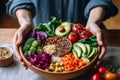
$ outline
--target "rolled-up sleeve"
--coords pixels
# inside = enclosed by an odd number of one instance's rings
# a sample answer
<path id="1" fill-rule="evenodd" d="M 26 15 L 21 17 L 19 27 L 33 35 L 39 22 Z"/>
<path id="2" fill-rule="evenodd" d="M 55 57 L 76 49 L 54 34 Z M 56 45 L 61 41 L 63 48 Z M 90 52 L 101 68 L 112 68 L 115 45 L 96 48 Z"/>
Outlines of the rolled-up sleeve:
<path id="1" fill-rule="evenodd" d="M 16 17 L 15 12 L 19 9 L 26 9 L 31 11 L 32 12 L 32 16 L 36 15 L 35 14 L 35 8 L 33 3 L 29 0 L 11 0 L 7 2 L 6 5 L 6 10 L 7 14 L 8 14 L 14 17 L 15 18 Z"/>
<path id="2" fill-rule="evenodd" d="M 87 19 L 89 16 L 90 10 L 96 7 L 103 7 L 106 11 L 106 13 L 104 17 L 104 20 L 108 18 L 117 14 L 118 10 L 114 4 L 113 5 L 112 0 L 90 0 L 85 9 L 85 10 L 84 14 Z"/>

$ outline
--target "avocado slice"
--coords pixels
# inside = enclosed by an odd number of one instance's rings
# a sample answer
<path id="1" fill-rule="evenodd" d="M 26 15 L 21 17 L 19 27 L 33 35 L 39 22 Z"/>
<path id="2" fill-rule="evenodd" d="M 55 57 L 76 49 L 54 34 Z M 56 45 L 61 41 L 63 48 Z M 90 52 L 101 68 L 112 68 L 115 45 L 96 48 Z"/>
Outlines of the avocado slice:
<path id="1" fill-rule="evenodd" d="M 89 44 L 85 44 L 85 45 L 87 49 L 87 51 L 86 56 L 87 56 L 91 53 L 92 49 L 92 48 Z"/>
<path id="2" fill-rule="evenodd" d="M 83 57 L 86 57 L 87 52 L 87 48 L 86 48 L 85 44 L 81 43 L 76 43 L 73 45 L 75 45 L 79 46 L 82 50 L 83 51 L 82 54 Z"/>
<path id="3" fill-rule="evenodd" d="M 58 36 L 61 36 L 62 37 L 66 35 L 70 32 L 71 28 L 71 23 L 69 22 L 63 22 L 62 24 L 58 26 L 55 30 L 55 34 Z"/>
<path id="4" fill-rule="evenodd" d="M 78 58 L 77 52 L 73 49 L 72 48 L 72 52 L 75 58 Z"/>
<path id="5" fill-rule="evenodd" d="M 82 50 L 79 46 L 75 45 L 73 45 L 73 48 L 74 50 L 77 54 L 77 58 L 81 58 L 82 54 Z"/>
<path id="6" fill-rule="evenodd" d="M 84 57 L 81 58 L 81 59 L 89 63 L 90 61 L 88 58 Z"/>
<path id="7" fill-rule="evenodd" d="M 93 47 L 92 46 L 92 51 L 88 56 L 89 59 L 95 56 L 97 52 L 95 51 L 97 50 Z"/>

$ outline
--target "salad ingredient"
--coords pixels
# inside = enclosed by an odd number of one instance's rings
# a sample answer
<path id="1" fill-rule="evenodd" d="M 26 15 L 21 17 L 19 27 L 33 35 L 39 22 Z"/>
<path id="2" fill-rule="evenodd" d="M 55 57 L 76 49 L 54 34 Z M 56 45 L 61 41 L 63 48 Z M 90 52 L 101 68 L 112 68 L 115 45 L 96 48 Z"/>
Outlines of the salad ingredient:
<path id="1" fill-rule="evenodd" d="M 97 77 L 103 80 L 119 80 L 120 78 L 119 79 L 119 74 L 117 72 L 118 68 L 119 70 L 119 65 L 115 65 L 108 64 L 101 66 L 98 66 L 100 67 L 96 70 L 97 72 L 93 75 L 91 77 L 92 80 L 94 75 L 96 76 L 96 74 L 99 76 Z M 97 78 L 96 80 L 98 80 Z"/>
<path id="2" fill-rule="evenodd" d="M 82 30 L 79 30 L 79 33 L 80 37 L 78 38 L 82 39 L 87 38 L 93 35 L 91 32 L 86 29 Z"/>
<path id="3" fill-rule="evenodd" d="M 55 35 L 55 30 L 57 27 L 57 26 L 61 25 L 62 21 L 60 19 L 59 21 L 55 18 L 57 17 L 52 17 L 52 20 L 47 23 L 43 23 L 39 24 L 38 28 L 37 26 L 37 31 L 43 31 L 47 33 L 48 37 L 56 36 Z"/>
<path id="4" fill-rule="evenodd" d="M 56 52 L 56 47 L 53 43 L 52 45 L 50 44 L 51 45 L 47 45 L 43 47 L 43 51 L 51 55 Z"/>
<path id="5" fill-rule="evenodd" d="M 32 42 L 36 39 L 32 38 L 28 38 L 25 42 L 23 46 L 23 52 L 28 51 L 29 51 L 29 50 L 32 45 Z"/>
<path id="6" fill-rule="evenodd" d="M 97 47 L 98 45 L 95 34 L 94 36 L 89 37 L 84 39 L 79 40 L 78 42 L 85 44 L 88 44 L 93 47 Z"/>
<path id="7" fill-rule="evenodd" d="M 72 32 L 68 34 L 68 40 L 69 40 L 73 43 L 77 42 L 79 40 L 79 36 L 78 33 L 77 33 Z"/>
<path id="8" fill-rule="evenodd" d="M 34 38 L 40 42 L 40 43 L 44 43 L 45 39 L 46 41 L 47 35 L 45 32 L 41 31 L 37 32 L 36 30 L 32 30 L 28 36 L 30 38 Z"/>
<path id="9" fill-rule="evenodd" d="M 45 39 L 46 41 L 47 35 L 45 32 L 41 31 L 40 31 L 38 32 L 37 33 L 37 37 L 36 38 L 40 43 L 44 43 Z"/>
<path id="10" fill-rule="evenodd" d="M 52 60 L 53 62 L 56 61 L 59 63 L 61 63 L 62 62 L 61 57 L 53 56 L 52 55 Z"/>
<path id="11" fill-rule="evenodd" d="M 52 37 L 47 38 L 44 44 L 44 46 L 52 44 L 50 45 L 54 44 L 57 44 L 58 41 L 62 39 L 62 37 L 56 36 Z"/>
<path id="12" fill-rule="evenodd" d="M 119 75 L 117 73 L 113 73 L 109 71 L 105 73 L 105 78 L 104 76 L 105 80 L 119 80 Z"/>
<path id="13" fill-rule="evenodd" d="M 56 46 L 55 49 L 56 47 L 55 51 L 56 49 L 55 53 L 52 54 L 55 56 L 60 56 L 60 57 L 65 55 L 66 54 L 71 50 L 72 46 L 71 42 L 67 39 L 59 36 L 54 36 L 56 37 L 51 37 L 46 39 L 44 46 L 49 45 L 55 45 Z"/>
<path id="14" fill-rule="evenodd" d="M 70 71 L 77 70 L 83 67 L 89 63 L 81 59 L 79 59 L 74 57 L 73 53 L 69 53 L 67 54 L 66 55 L 62 57 L 62 60 L 64 65 L 65 71 L 69 71 L 68 72 Z"/>
<path id="15" fill-rule="evenodd" d="M 82 57 L 86 56 L 87 50 L 86 46 L 82 43 L 75 43 L 74 45 L 73 43 L 73 48 L 74 50 L 76 46 L 77 47 L 81 49 L 82 55 L 80 56 L 84 56 Z M 78 53 L 78 52 L 77 51 L 77 53 Z"/>
<path id="16" fill-rule="evenodd" d="M 58 26 L 55 30 L 55 34 L 58 36 L 61 36 L 62 37 L 66 35 L 70 32 L 71 28 L 71 26 L 70 22 L 63 22 L 62 24 Z"/>
<path id="17" fill-rule="evenodd" d="M 50 66 L 48 70 L 54 72 L 63 72 L 64 70 L 64 66 L 62 62 L 60 63 L 56 61 L 52 61 L 52 64 L 51 62 Z"/>
<path id="18" fill-rule="evenodd" d="M 86 58 L 89 60 L 90 60 L 95 57 L 98 52 L 98 49 L 95 47 L 90 46 L 89 44 L 85 44 L 78 42 L 73 44 L 73 50 L 72 48 L 73 55 L 77 58 L 85 57 Z"/>
<path id="19" fill-rule="evenodd" d="M 104 75 L 107 70 L 108 69 L 103 66 L 101 66 L 98 68 L 98 72 L 100 75 Z"/>
<path id="20" fill-rule="evenodd" d="M 32 38 L 28 38 L 25 43 L 23 47 L 23 51 L 25 56 L 28 56 L 33 55 L 37 53 L 42 52 L 42 48 L 41 45 L 36 39 Z"/>
<path id="21" fill-rule="evenodd" d="M 75 45 L 73 45 L 73 50 L 72 48 L 73 55 L 77 58 L 81 58 L 83 51 L 79 46 Z"/>
<path id="22" fill-rule="evenodd" d="M 72 24 L 72 32 L 78 33 L 79 30 L 83 30 L 84 28 L 82 24 Z"/>
<path id="23" fill-rule="evenodd" d="M 48 69 L 52 60 L 52 56 L 44 52 L 42 52 L 33 56 L 28 56 L 26 57 L 29 62 L 33 65 L 37 67 L 45 70 L 46 69 Z"/>
<path id="24" fill-rule="evenodd" d="M 100 78 L 100 74 L 98 73 L 96 73 L 92 75 L 90 79 L 91 80 L 103 80 Z"/>
<path id="25" fill-rule="evenodd" d="M 96 57 L 97 52 L 98 54 L 98 49 L 96 47 L 92 47 L 92 51 L 91 52 L 87 57 L 90 59 L 92 59 L 95 55 Z"/>
<path id="26" fill-rule="evenodd" d="M 66 38 L 63 38 L 57 42 L 56 46 L 56 50 L 57 52 L 53 55 L 61 57 L 65 55 L 66 54 L 71 50 L 72 46 L 71 42 Z"/>

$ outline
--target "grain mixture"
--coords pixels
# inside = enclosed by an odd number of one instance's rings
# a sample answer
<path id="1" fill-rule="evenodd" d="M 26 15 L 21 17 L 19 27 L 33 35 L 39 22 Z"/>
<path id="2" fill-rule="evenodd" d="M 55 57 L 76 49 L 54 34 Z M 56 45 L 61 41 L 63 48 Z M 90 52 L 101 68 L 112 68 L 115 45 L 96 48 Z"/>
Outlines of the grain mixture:
<path id="1" fill-rule="evenodd" d="M 56 36 L 55 37 L 51 37 L 46 40 L 44 46 L 49 45 L 55 45 L 55 50 L 53 51 L 56 51 L 52 53 L 53 55 L 58 56 L 60 57 L 65 55 L 66 54 L 70 51 L 72 46 L 71 42 L 67 39 L 62 37 Z M 50 52 L 50 54 L 51 54 L 51 53 Z"/>

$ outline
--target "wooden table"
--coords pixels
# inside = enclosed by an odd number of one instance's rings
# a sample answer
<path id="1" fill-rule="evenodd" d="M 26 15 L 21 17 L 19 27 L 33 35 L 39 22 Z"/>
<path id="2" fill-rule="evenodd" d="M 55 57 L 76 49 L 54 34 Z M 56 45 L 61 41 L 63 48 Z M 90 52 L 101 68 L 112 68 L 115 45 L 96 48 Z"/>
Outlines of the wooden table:
<path id="1" fill-rule="evenodd" d="M 120 47 L 120 30 L 102 30 L 104 39 L 104 43 L 105 42 L 107 46 L 116 46 Z M 0 43 L 3 44 L 12 44 L 12 41 L 14 34 L 17 30 L 17 28 L 0 28 Z"/>
<path id="2" fill-rule="evenodd" d="M 17 28 L 0 28 L 0 44 L 12 44 L 12 40 L 14 35 L 17 30 Z"/>

